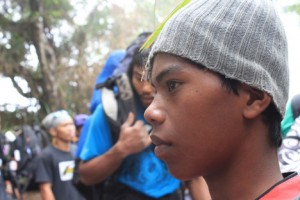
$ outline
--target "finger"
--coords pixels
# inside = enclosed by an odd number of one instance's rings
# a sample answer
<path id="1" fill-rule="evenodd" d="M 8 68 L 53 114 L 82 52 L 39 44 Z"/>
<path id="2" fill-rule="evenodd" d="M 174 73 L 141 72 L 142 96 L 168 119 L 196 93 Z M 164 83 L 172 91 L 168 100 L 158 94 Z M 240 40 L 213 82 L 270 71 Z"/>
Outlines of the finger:
<path id="1" fill-rule="evenodd" d="M 144 127 L 144 122 L 141 120 L 137 120 L 134 125 L 134 126 L 139 127 Z"/>
<path id="2" fill-rule="evenodd" d="M 124 127 L 125 126 L 126 127 L 130 126 L 134 123 L 135 117 L 134 113 L 130 112 L 127 119 L 126 120 L 122 125 Z"/>
<path id="3" fill-rule="evenodd" d="M 148 144 L 146 145 L 150 145 L 152 142 L 152 141 L 149 135 L 148 135 L 146 143 Z"/>

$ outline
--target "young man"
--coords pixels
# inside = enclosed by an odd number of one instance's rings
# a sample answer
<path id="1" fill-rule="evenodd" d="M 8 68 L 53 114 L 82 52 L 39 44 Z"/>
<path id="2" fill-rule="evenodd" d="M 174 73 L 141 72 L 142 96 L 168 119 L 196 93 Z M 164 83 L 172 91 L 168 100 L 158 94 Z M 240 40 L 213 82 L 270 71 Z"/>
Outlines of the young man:
<path id="1" fill-rule="evenodd" d="M 155 42 L 150 53 L 148 63 L 148 77 L 156 90 L 154 99 L 145 112 L 145 118 L 153 127 L 153 131 L 150 137 L 155 145 L 155 154 L 161 159 L 165 161 L 171 173 L 179 179 L 186 180 L 200 176 L 204 177 L 208 185 L 212 199 L 275 199 L 294 199 L 300 195 L 300 177 L 295 173 L 281 174 L 278 163 L 277 150 L 281 142 L 280 127 L 280 122 L 284 113 L 289 87 L 286 37 L 282 25 L 271 0 L 198 0 L 192 1 L 169 20 L 164 27 Z"/>
<path id="2" fill-rule="evenodd" d="M 42 121 L 42 125 L 52 137 L 52 144 L 44 149 L 38 158 L 37 165 L 37 169 L 35 177 L 37 183 L 39 183 L 40 192 L 43 200 L 85 200 L 77 191 L 74 187 L 72 183 L 74 164 L 74 158 L 70 151 L 70 144 L 72 140 L 75 135 L 75 128 L 73 120 L 71 116 L 64 110 L 58 110 L 60 111 L 53 112 L 47 115 Z"/>
<path id="3" fill-rule="evenodd" d="M 108 200 L 114 200 L 118 199 L 127 200 L 150 200 L 155 199 L 176 200 L 181 198 L 179 192 L 180 181 L 171 176 L 164 163 L 155 156 L 148 131 L 145 127 L 146 123 L 143 116 L 145 108 L 151 103 L 154 94 L 154 90 L 148 81 L 141 81 L 143 70 L 144 62 L 148 56 L 148 52 L 139 52 L 140 48 L 150 34 L 148 33 L 141 33 L 138 37 L 127 49 L 125 57 L 115 75 L 121 74 L 127 72 L 130 84 L 133 90 L 136 116 L 131 112 L 121 124 L 120 131 L 116 134 L 120 135 L 114 143 L 113 141 L 112 134 L 115 130 L 109 122 L 104 109 L 104 102 L 98 105 L 92 116 L 85 142 L 79 158 L 84 161 L 80 163 L 80 177 L 85 184 L 94 184 L 105 181 L 105 186 L 102 192 L 103 199 Z M 102 98 L 104 94 L 102 90 Z"/>

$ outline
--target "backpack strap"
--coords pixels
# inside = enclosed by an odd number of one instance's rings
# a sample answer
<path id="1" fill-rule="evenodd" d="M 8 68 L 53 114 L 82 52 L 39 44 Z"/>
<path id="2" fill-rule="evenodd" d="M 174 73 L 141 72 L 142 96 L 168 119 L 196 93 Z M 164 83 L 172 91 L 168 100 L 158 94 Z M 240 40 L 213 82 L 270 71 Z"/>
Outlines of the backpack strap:
<path id="1" fill-rule="evenodd" d="M 291 102 L 293 114 L 293 118 L 295 119 L 300 116 L 300 94 L 299 94 L 295 96 L 294 97 Z"/>
<path id="2" fill-rule="evenodd" d="M 134 95 L 128 76 L 125 73 L 117 77 L 110 79 L 101 85 L 102 89 L 102 103 L 104 111 L 110 125 L 112 132 L 112 138 L 114 144 L 118 139 L 121 125 L 125 122 L 130 111 L 136 114 L 135 110 Z"/>
<path id="3" fill-rule="evenodd" d="M 102 89 L 102 103 L 104 111 L 107 117 L 108 117 L 112 120 L 117 121 L 118 113 L 118 103 L 115 97 L 115 94 L 113 90 L 105 87 L 103 88 Z"/>

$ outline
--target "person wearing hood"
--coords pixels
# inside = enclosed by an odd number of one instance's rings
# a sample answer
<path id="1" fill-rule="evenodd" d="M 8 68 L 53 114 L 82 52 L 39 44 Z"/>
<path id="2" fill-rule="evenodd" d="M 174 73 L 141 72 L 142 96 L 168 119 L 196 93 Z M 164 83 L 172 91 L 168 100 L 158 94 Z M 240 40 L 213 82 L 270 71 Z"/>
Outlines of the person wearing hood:
<path id="1" fill-rule="evenodd" d="M 86 139 L 80 154 L 81 163 L 79 168 L 80 172 L 80 176 L 83 183 L 91 185 L 104 182 L 104 187 L 102 191 L 102 198 L 105 200 L 115 200 L 119 199 L 126 200 L 150 200 L 154 199 L 175 200 L 181 199 L 180 186 L 180 181 L 174 178 L 168 171 L 165 164 L 154 155 L 153 148 L 149 135 L 149 127 L 143 116 L 144 110 L 152 101 L 154 94 L 154 90 L 148 81 L 141 81 L 143 73 L 143 68 L 149 51 L 140 52 L 140 48 L 150 34 L 151 33 L 141 33 L 127 48 L 125 57 L 114 72 L 112 77 L 117 77 L 125 75 L 128 77 L 130 89 L 126 91 L 133 98 L 129 98 L 134 102 L 133 108 L 129 114 L 121 109 L 128 109 L 124 107 L 119 110 L 125 118 L 113 124 L 121 124 L 113 126 L 105 111 L 105 102 L 100 103 L 97 107 L 91 119 Z M 118 137 L 112 137 L 114 132 Z"/>

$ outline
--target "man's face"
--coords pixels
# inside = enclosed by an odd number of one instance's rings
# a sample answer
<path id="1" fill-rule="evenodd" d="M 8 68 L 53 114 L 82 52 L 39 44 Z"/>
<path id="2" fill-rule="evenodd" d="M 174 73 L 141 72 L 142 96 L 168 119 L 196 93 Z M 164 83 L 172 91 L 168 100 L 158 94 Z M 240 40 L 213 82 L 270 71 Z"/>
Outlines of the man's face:
<path id="1" fill-rule="evenodd" d="M 153 125 L 153 131 L 151 135 L 151 139 L 156 146 L 155 153 L 158 157 L 166 162 L 170 171 L 175 177 L 185 180 L 202 175 L 207 175 L 212 171 L 216 172 L 229 165 L 229 161 L 235 152 L 243 136 L 242 131 L 242 115 L 241 111 L 242 105 L 239 96 L 229 93 L 221 84 L 219 77 L 214 73 L 208 70 L 201 69 L 194 65 L 172 55 L 159 53 L 155 57 L 151 74 L 151 81 L 156 89 L 156 93 L 152 102 L 146 110 L 145 115 L 146 120 Z"/>
<path id="2" fill-rule="evenodd" d="M 75 135 L 76 129 L 75 131 L 75 126 L 72 119 L 64 121 L 54 128 L 55 136 L 56 138 L 65 142 L 71 142 Z"/>
<path id="3" fill-rule="evenodd" d="M 154 89 L 147 80 L 142 80 L 143 69 L 140 67 L 135 65 L 133 69 L 132 80 L 133 87 L 134 87 L 142 103 L 145 107 L 149 106 L 153 99 L 154 91 Z"/>

